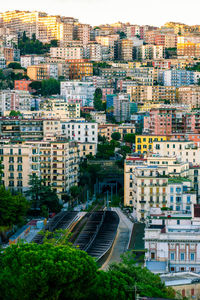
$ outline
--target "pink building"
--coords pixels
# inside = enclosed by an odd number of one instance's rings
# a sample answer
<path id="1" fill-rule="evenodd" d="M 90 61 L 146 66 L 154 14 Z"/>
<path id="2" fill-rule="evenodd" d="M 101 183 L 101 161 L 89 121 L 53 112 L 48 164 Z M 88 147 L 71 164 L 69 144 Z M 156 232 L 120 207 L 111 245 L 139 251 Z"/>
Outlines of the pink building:
<path id="1" fill-rule="evenodd" d="M 112 88 L 102 88 L 102 100 L 105 101 L 106 100 L 106 96 L 110 94 L 113 94 L 114 93 L 114 89 Z"/>
<path id="2" fill-rule="evenodd" d="M 172 111 L 176 109 L 168 108 L 159 108 L 157 109 L 151 109 L 149 115 L 149 116 L 144 117 L 144 131 L 150 133 L 148 134 L 161 135 L 168 135 L 172 133 Z"/>

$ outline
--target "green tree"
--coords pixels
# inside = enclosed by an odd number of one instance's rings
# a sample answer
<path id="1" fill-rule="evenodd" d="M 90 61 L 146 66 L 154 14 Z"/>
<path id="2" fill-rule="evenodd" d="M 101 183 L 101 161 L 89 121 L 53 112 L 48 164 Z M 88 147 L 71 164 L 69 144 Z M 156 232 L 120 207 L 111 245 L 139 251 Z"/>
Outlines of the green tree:
<path id="1" fill-rule="evenodd" d="M 98 111 L 102 111 L 104 108 L 102 100 L 102 90 L 100 88 L 96 88 L 94 95 L 94 108 Z"/>
<path id="2" fill-rule="evenodd" d="M 98 270 L 96 263 L 87 253 L 71 246 L 63 234 L 58 232 L 52 237 L 44 239 L 44 243 L 40 245 L 34 243 L 13 245 L 0 252 L 0 264 L 1 268 L 0 277 L 0 286 L 1 292 L 0 299 L 7 300 L 23 300 L 36 299 L 63 300 L 67 299 L 72 300 L 82 300 L 86 299 L 109 300 L 127 300 L 135 299 L 135 287 L 139 296 L 154 298 L 164 298 L 175 299 L 175 293 L 171 288 L 167 288 L 161 281 L 160 277 L 156 275 L 136 264 L 135 258 L 130 254 L 123 257 L 121 262 L 111 265 L 107 272 Z"/>
<path id="3" fill-rule="evenodd" d="M 68 245 L 58 245 L 56 246 L 50 243 L 45 243 L 41 245 L 31 243 L 29 244 L 25 244 L 13 245 L 4 250 L 0 255 L 0 264 L 1 268 L 0 277 L 0 286 L 1 292 L 0 299 L 9 300 L 11 299 L 16 300 L 45 299 L 53 300 L 64 299 L 74 300 L 77 299 L 89 299 L 92 288 L 95 284 L 98 272 L 97 267 L 94 261 L 86 252 L 73 248 Z"/>
<path id="4" fill-rule="evenodd" d="M 131 133 L 125 135 L 123 141 L 124 139 L 124 142 L 132 144 L 135 143 L 135 134 Z"/>
<path id="5" fill-rule="evenodd" d="M 31 89 L 35 90 L 35 94 L 39 95 L 40 93 L 41 95 L 41 91 L 42 85 L 40 81 L 34 81 L 30 83 L 29 86 L 30 88 L 31 86 Z"/>
<path id="6" fill-rule="evenodd" d="M 30 178 L 29 183 L 30 187 L 26 193 L 31 202 L 32 209 L 35 211 L 40 211 L 40 215 L 42 211 L 49 210 L 50 212 L 54 212 L 58 213 L 60 211 L 62 206 L 60 205 L 58 197 L 55 191 L 49 186 L 45 186 L 45 181 L 40 179 L 38 176 L 30 176 Z"/>
<path id="7" fill-rule="evenodd" d="M 42 80 L 41 85 L 41 93 L 44 97 L 45 96 L 56 94 L 60 94 L 60 82 L 57 80 L 53 78 L 51 78 L 47 80 Z"/>
<path id="8" fill-rule="evenodd" d="M 35 42 L 36 40 L 36 34 L 34 32 L 32 35 L 32 41 Z"/>
<path id="9" fill-rule="evenodd" d="M 8 68 L 17 69 L 23 69 L 20 63 L 14 62 L 8 64 Z"/>
<path id="10" fill-rule="evenodd" d="M 12 195 L 10 191 L 6 190 L 4 186 L 0 186 L 0 235 L 3 240 L 6 239 L 5 232 L 13 227 L 13 225 L 22 225 L 27 212 L 29 207 L 29 204 L 27 200 L 20 194 Z"/>
<path id="11" fill-rule="evenodd" d="M 111 136 L 113 140 L 119 141 L 121 138 L 121 134 L 118 132 L 113 132 Z"/>
<path id="12" fill-rule="evenodd" d="M 17 116 L 22 116 L 22 113 L 21 115 L 20 111 L 11 110 L 9 116 L 13 117 L 14 115 L 14 117 Z"/>
<path id="13" fill-rule="evenodd" d="M 81 188 L 77 186 L 72 186 L 70 189 L 70 193 L 73 199 L 76 200 L 76 199 L 79 195 L 81 191 Z"/>

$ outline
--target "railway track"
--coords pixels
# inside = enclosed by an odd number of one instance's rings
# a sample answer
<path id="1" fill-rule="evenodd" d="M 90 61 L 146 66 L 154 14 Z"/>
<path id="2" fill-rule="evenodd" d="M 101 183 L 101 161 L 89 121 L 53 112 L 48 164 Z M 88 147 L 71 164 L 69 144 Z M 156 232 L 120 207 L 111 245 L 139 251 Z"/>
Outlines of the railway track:
<path id="1" fill-rule="evenodd" d="M 68 229 L 73 223 L 76 219 L 78 213 L 76 212 L 61 212 L 56 215 L 56 216 L 52 218 L 42 231 L 42 232 L 37 234 L 33 239 L 32 242 L 39 243 L 37 244 L 42 244 L 43 242 L 45 231 L 53 232 L 58 229 Z"/>
<path id="2" fill-rule="evenodd" d="M 119 222 L 119 217 L 117 213 L 113 211 L 105 211 L 103 205 L 98 212 L 96 210 L 100 205 L 96 205 L 91 212 L 86 213 L 84 217 L 77 212 L 61 212 L 55 216 L 52 220 L 50 220 L 43 230 L 43 234 L 37 234 L 32 241 L 41 245 L 43 242 L 45 231 L 53 232 L 58 229 L 68 229 L 72 234 L 69 240 L 75 246 L 82 250 L 86 251 L 90 255 L 96 259 L 96 261 L 100 260 L 108 251 L 112 246 L 116 235 Z"/>

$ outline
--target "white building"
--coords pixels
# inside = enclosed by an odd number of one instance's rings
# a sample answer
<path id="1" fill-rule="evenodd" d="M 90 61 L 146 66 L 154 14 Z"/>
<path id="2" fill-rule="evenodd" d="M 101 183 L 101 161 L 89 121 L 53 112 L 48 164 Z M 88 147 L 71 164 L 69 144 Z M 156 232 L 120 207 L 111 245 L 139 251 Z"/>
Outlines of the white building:
<path id="1" fill-rule="evenodd" d="M 33 99 L 29 92 L 28 91 L 14 90 L 4 90 L 0 91 L 0 113 L 3 115 L 5 111 L 9 111 L 14 110 L 16 111 L 31 110 L 32 99 Z"/>
<path id="2" fill-rule="evenodd" d="M 94 98 L 95 88 L 93 84 L 94 83 L 89 82 L 73 81 L 63 81 L 65 82 L 61 82 L 61 96 L 63 96 L 67 101 L 68 102 L 80 102 L 81 104 L 81 106 L 93 106 L 93 102 Z"/>
<path id="3" fill-rule="evenodd" d="M 182 161 L 190 163 L 190 165 L 199 165 L 200 163 L 200 149 L 199 147 L 195 145 L 195 143 L 191 141 L 170 140 L 168 141 L 153 142 L 153 153 L 156 153 L 161 155 L 162 156 L 168 155 L 169 156 L 176 156 L 177 158 L 182 160 Z"/>
<path id="4" fill-rule="evenodd" d="M 29 66 L 33 65 L 37 65 L 41 63 L 44 63 L 45 61 L 45 57 L 40 55 L 24 55 L 20 57 L 20 61 L 21 65 L 23 68 L 27 68 Z"/>
<path id="5" fill-rule="evenodd" d="M 178 161 L 175 157 L 153 156 L 142 159 L 143 158 L 132 156 L 128 156 L 125 161 L 124 170 L 124 205 L 133 207 L 134 216 L 137 220 L 144 221 L 147 216 L 150 209 L 158 207 L 163 208 L 169 208 L 178 211 L 191 212 L 191 205 L 196 203 L 197 195 L 193 188 L 193 182 L 187 177 L 189 173 L 189 163 Z"/>
<path id="6" fill-rule="evenodd" d="M 145 258 L 145 264 L 148 269 L 155 273 L 180 272 L 189 271 L 198 273 L 200 270 L 200 218 L 195 218 L 190 214 L 180 214 L 168 211 L 167 213 L 159 212 L 154 212 L 151 213 L 145 229 L 145 247 L 146 251 Z"/>
<path id="7" fill-rule="evenodd" d="M 93 143 L 97 144 L 98 140 L 98 125 L 97 123 L 89 122 L 79 122 L 72 121 L 68 122 L 62 122 L 62 133 L 68 138 L 73 141 L 79 142 L 82 143 Z"/>

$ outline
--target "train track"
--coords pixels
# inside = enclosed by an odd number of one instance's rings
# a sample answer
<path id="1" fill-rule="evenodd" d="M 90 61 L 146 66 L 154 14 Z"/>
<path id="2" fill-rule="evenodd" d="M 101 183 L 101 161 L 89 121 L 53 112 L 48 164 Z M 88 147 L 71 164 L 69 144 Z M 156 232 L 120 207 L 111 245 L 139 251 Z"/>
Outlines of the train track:
<path id="1" fill-rule="evenodd" d="M 100 207 L 100 210 L 96 211 L 99 206 L 100 205 L 96 205 L 91 212 L 86 213 L 86 215 L 82 217 L 78 212 L 61 212 L 54 217 L 45 227 L 42 232 L 42 234 L 37 234 L 32 241 L 39 244 L 42 244 L 44 239 L 45 231 L 53 232 L 58 229 L 68 229 L 72 234 L 69 240 L 75 246 L 84 251 L 96 259 L 96 261 L 100 260 L 108 251 L 112 246 L 116 235 L 119 222 L 119 217 L 116 212 L 112 211 L 105 211 L 104 206 Z"/>
<path id="2" fill-rule="evenodd" d="M 48 232 L 53 232 L 58 229 L 68 229 L 73 223 L 76 219 L 78 212 L 61 212 L 56 215 L 56 216 L 52 218 L 42 231 L 35 236 L 32 241 L 33 242 L 40 244 L 42 244 L 44 239 L 45 232 L 50 231 Z"/>

